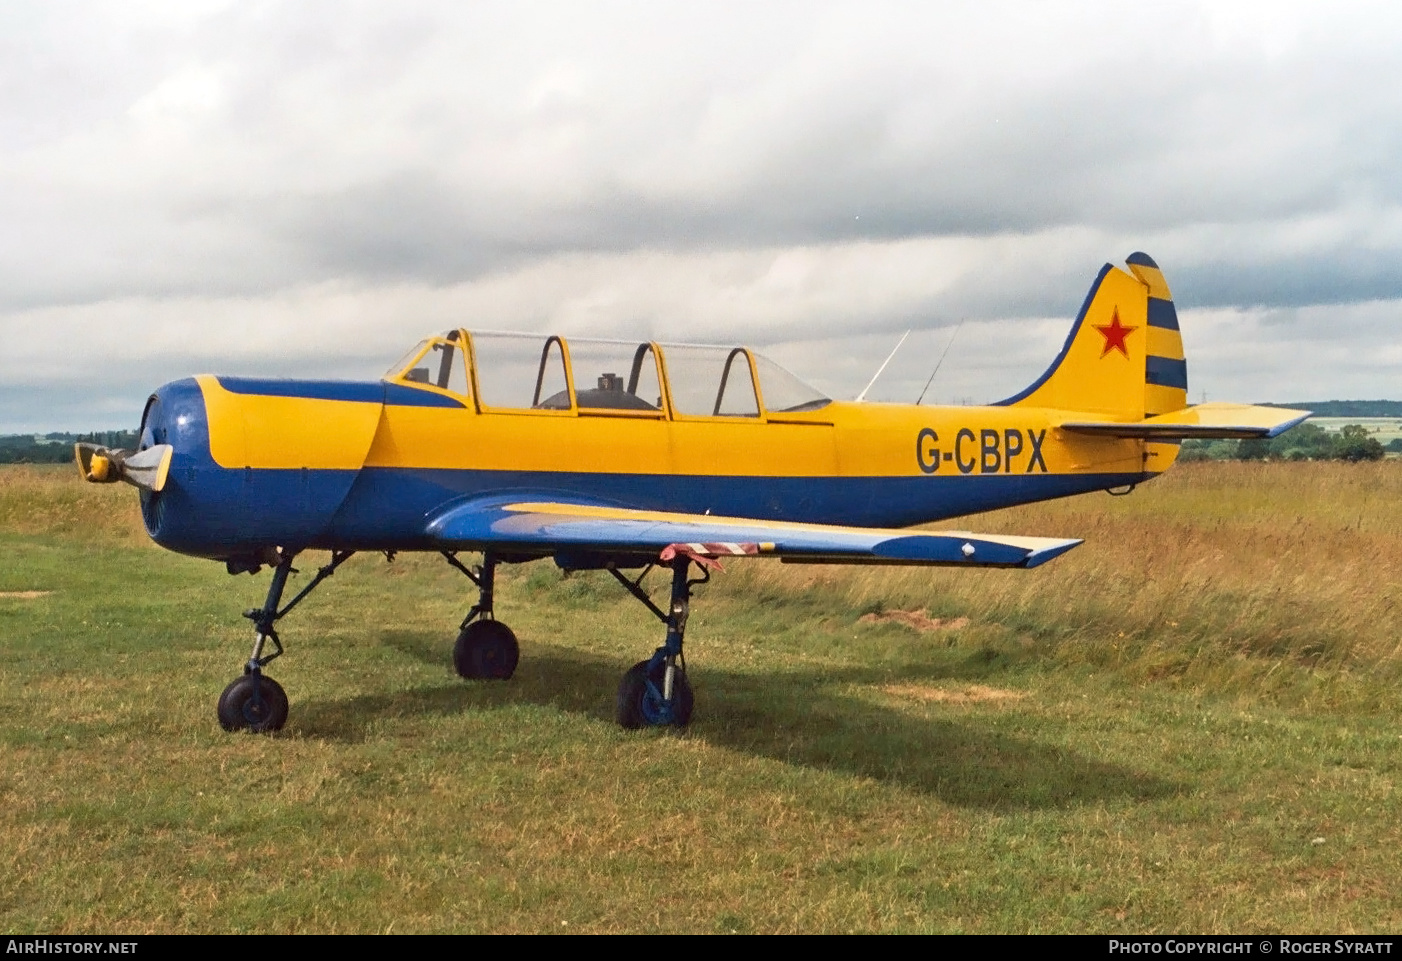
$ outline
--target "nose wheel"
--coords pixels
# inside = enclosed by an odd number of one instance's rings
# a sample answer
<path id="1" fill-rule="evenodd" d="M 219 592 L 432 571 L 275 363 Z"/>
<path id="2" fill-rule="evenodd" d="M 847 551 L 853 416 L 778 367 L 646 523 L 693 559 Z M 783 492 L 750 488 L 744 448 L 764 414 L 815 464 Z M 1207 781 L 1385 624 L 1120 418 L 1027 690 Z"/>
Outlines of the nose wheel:
<path id="1" fill-rule="evenodd" d="M 255 622 L 256 635 L 252 653 L 244 668 L 244 674 L 229 684 L 218 699 L 217 715 L 221 728 L 230 732 L 245 730 L 256 733 L 268 733 L 280 730 L 288 719 L 289 699 L 280 684 L 263 674 L 263 668 L 284 651 L 274 625 L 354 553 L 349 551 L 332 552 L 331 563 L 319 569 L 314 579 L 285 606 L 279 607 L 289 575 L 293 573 L 291 553 L 279 552 L 264 607 L 246 611 L 244 616 Z M 263 653 L 269 641 L 274 649 L 270 654 Z M 235 572 L 235 564 L 230 561 L 230 572 Z M 257 572 L 255 563 L 250 571 Z"/>

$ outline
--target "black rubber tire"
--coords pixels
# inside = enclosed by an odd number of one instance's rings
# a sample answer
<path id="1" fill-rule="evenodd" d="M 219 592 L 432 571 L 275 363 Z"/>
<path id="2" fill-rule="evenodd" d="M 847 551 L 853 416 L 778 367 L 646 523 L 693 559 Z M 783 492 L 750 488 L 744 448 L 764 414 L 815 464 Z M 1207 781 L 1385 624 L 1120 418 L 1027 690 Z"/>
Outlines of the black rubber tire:
<path id="1" fill-rule="evenodd" d="M 492 620 L 479 620 L 468 625 L 459 635 L 454 646 L 453 660 L 456 671 L 462 678 L 504 680 L 511 678 L 519 661 L 519 645 L 513 632 L 503 623 Z"/>
<path id="2" fill-rule="evenodd" d="M 263 675 L 247 674 L 227 685 L 218 702 L 218 717 L 221 727 L 227 731 L 246 730 L 257 733 L 273 732 L 281 729 L 287 720 L 289 709 L 289 701 L 283 689 L 275 680 Z"/>
<path id="3" fill-rule="evenodd" d="M 615 718 L 619 725 L 629 730 L 661 725 L 647 689 L 649 661 L 639 661 L 622 676 L 617 693 Z M 685 672 L 679 669 L 674 677 L 673 708 L 673 726 L 686 727 L 692 716 L 694 705 L 694 693 Z M 664 665 L 656 670 L 652 679 L 655 686 L 660 690 L 663 685 Z"/>

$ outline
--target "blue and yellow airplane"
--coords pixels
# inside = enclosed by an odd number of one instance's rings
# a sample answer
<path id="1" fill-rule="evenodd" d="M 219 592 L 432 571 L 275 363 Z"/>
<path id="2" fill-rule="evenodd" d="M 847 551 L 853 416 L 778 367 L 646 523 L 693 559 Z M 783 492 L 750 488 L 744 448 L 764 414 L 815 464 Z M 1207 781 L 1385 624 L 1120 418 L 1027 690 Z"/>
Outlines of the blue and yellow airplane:
<path id="1" fill-rule="evenodd" d="M 1224 404 L 1188 405 L 1186 367 L 1175 308 L 1161 272 L 1148 256 L 1136 252 L 1123 270 L 1107 264 L 1095 280 L 1059 356 L 1034 384 L 1007 400 L 984 407 L 930 407 L 832 401 L 766 358 L 744 348 L 628 343 L 453 331 L 422 341 L 380 381 L 272 380 L 204 375 L 165 384 L 147 401 L 135 452 L 78 444 L 78 468 L 92 482 L 126 481 L 140 488 L 142 515 L 151 538 L 172 551 L 224 561 L 230 574 L 273 568 L 264 606 L 248 612 L 256 638 L 243 674 L 223 691 L 217 714 L 226 730 L 276 731 L 287 720 L 288 698 L 263 669 L 284 650 L 274 625 L 355 552 L 436 551 L 471 580 L 480 592 L 453 646 L 454 665 L 463 678 L 510 678 L 519 659 L 516 636 L 493 615 L 496 565 L 550 557 L 565 570 L 606 569 L 664 623 L 666 641 L 622 676 L 616 718 L 625 728 L 688 723 L 694 704 L 682 652 L 691 592 L 722 556 L 773 556 L 788 562 L 1035 567 L 1080 544 L 1079 540 L 904 529 L 979 511 L 1093 491 L 1129 488 L 1169 469 L 1184 438 L 1272 437 L 1309 416 L 1307 412 Z M 329 550 L 331 559 L 289 603 L 282 600 L 295 556 L 307 550 Z M 671 569 L 671 598 L 664 609 L 642 587 L 654 566 Z M 475 571 L 457 557 L 464 550 L 482 554 Z"/>

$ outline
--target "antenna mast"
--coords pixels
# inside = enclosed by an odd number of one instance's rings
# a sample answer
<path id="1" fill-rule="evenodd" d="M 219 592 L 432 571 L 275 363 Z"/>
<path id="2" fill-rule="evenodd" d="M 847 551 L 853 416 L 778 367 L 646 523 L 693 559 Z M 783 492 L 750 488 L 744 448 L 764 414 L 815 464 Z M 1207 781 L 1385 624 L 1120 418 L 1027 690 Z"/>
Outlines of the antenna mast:
<path id="1" fill-rule="evenodd" d="M 916 402 L 916 406 L 920 405 L 950 349 L 955 338 L 965 319 L 961 317 L 961 320 L 956 327 L 949 340 L 925 386 Z"/>
<path id="2" fill-rule="evenodd" d="M 911 331 L 908 329 L 886 359 L 881 365 L 863 390 L 859 393 L 854 402 L 863 402 L 867 393 L 893 358 L 905 341 Z"/>

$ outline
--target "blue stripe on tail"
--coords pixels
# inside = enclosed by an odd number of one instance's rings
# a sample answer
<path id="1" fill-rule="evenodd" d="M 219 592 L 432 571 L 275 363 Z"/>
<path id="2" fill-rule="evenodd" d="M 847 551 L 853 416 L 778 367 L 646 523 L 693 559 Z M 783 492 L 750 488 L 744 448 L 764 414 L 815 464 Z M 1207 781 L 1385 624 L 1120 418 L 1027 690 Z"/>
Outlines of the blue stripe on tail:
<path id="1" fill-rule="evenodd" d="M 1179 327 L 1175 306 L 1173 302 L 1155 297 L 1149 297 L 1147 310 L 1148 322 L 1149 326 L 1178 331 Z"/>
<path id="2" fill-rule="evenodd" d="M 1146 359 L 1146 383 L 1186 390 L 1187 386 L 1186 364 L 1185 360 L 1178 360 L 1150 355 Z"/>

